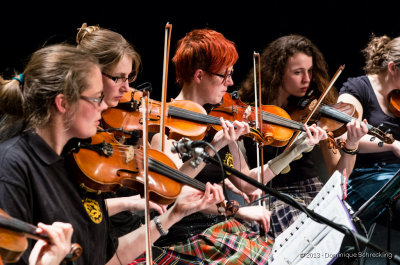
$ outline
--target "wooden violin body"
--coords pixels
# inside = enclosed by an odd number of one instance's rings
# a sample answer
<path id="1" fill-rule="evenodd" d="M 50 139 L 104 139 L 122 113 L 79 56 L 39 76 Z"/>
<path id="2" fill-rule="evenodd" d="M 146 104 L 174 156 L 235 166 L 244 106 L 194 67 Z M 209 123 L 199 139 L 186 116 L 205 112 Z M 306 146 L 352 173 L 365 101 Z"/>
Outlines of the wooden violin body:
<path id="1" fill-rule="evenodd" d="M 198 140 L 203 139 L 208 128 L 208 123 L 204 118 L 207 114 L 204 108 L 198 104 L 192 101 L 180 100 L 176 100 L 171 102 L 167 103 L 167 114 L 165 123 L 166 129 L 166 133 L 170 139 L 178 140 L 184 137 L 186 137 L 192 140 Z M 124 93 L 124 96 L 120 103 L 117 107 L 107 109 L 102 115 L 104 126 L 106 128 L 121 128 L 125 131 L 139 130 L 142 131 L 143 122 L 142 118 L 142 114 L 139 110 L 141 105 L 142 92 L 136 91 Z M 154 100 L 149 100 L 149 108 L 148 132 L 160 132 L 161 110 L 161 103 Z"/>
<path id="2" fill-rule="evenodd" d="M 167 103 L 167 110 L 166 131 L 169 138 L 176 140 L 186 137 L 192 140 L 199 140 L 204 138 L 206 132 L 211 128 L 217 131 L 222 129 L 220 119 L 220 117 L 233 122 L 235 120 L 244 121 L 248 123 L 250 127 L 250 133 L 248 136 L 267 145 L 283 146 L 293 134 L 293 130 L 305 130 L 303 124 L 292 120 L 287 112 L 280 108 L 273 105 L 263 106 L 263 128 L 255 128 L 255 112 L 254 108 L 246 105 L 238 99 L 233 99 L 229 93 L 225 93 L 221 105 L 214 107 L 208 116 L 203 107 L 193 101 L 177 100 Z M 140 103 L 138 103 L 141 96 L 140 92 L 130 92 L 130 102 L 121 102 L 118 107 L 107 110 L 103 113 L 103 119 L 105 127 L 110 128 L 121 128 L 128 131 L 133 130 L 141 130 L 143 122 L 139 110 Z M 160 105 L 157 101 L 151 100 L 150 105 L 148 129 L 153 132 L 159 131 L 160 113 Z M 129 96 L 124 96 L 126 100 Z"/>
<path id="3" fill-rule="evenodd" d="M 396 117 L 400 117 L 400 90 L 396 89 L 394 90 L 392 90 L 388 95 L 389 109 Z"/>
<path id="4" fill-rule="evenodd" d="M 91 191 L 102 192 L 114 191 L 118 190 L 121 186 L 132 189 L 143 195 L 144 189 L 143 166 L 143 155 L 141 149 L 130 146 L 119 144 L 111 133 L 101 132 L 92 137 L 92 142 L 89 144 L 80 144 L 80 146 L 69 153 L 68 157 L 75 176 L 81 186 Z M 205 184 L 189 177 L 178 171 L 172 160 L 162 152 L 152 149 L 148 149 L 148 156 L 150 200 L 162 204 L 168 204 L 173 203 L 181 191 L 182 184 L 189 185 L 202 191 L 205 191 Z"/>
<path id="5" fill-rule="evenodd" d="M 119 144 L 111 133 L 101 132 L 93 136 L 90 144 L 80 144 L 79 148 L 74 149 L 68 156 L 71 165 L 75 176 L 81 186 L 91 191 L 102 192 L 117 191 L 120 187 L 124 187 L 136 190 L 138 193 L 143 194 L 144 190 L 144 180 L 141 174 L 140 169 L 135 156 L 141 155 L 140 149 L 125 145 Z M 151 171 L 149 175 L 150 195 L 150 199 L 163 204 L 168 204 L 173 202 L 179 194 L 181 190 L 181 185 L 164 176 Z M 149 156 L 162 156 L 164 154 L 155 150 L 149 150 Z M 165 159 L 165 163 L 172 167 L 176 167 L 171 159 Z"/>
<path id="6" fill-rule="evenodd" d="M 303 124 L 292 120 L 289 114 L 281 108 L 273 105 L 264 105 L 261 107 L 263 112 L 262 114 L 263 124 L 263 128 L 256 128 L 256 121 L 255 108 L 245 104 L 238 98 L 234 98 L 231 94 L 226 93 L 223 98 L 221 105 L 214 107 L 210 113 L 213 116 L 222 117 L 227 120 L 235 120 L 247 122 L 249 126 L 256 129 L 251 131 L 251 136 L 257 141 L 261 142 L 265 145 L 280 146 L 286 145 L 290 138 L 293 136 L 294 130 L 298 130 L 305 131 Z"/>

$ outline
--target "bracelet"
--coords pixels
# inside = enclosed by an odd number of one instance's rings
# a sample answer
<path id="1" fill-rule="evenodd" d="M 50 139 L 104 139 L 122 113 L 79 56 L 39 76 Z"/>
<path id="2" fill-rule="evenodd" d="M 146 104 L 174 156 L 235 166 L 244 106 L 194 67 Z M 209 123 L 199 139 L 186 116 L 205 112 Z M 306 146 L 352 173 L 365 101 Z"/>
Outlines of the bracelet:
<path id="1" fill-rule="evenodd" d="M 358 154 L 359 150 L 358 148 L 352 149 L 353 150 L 348 149 L 345 147 L 343 147 L 342 150 L 344 152 L 351 155 L 355 155 Z"/>
<path id="2" fill-rule="evenodd" d="M 164 236 L 168 234 L 168 230 L 165 231 L 162 227 L 161 222 L 158 216 L 155 216 L 157 217 L 153 217 L 155 218 L 153 219 L 156 225 L 157 230 L 158 230 L 162 237 L 163 236 Z"/>

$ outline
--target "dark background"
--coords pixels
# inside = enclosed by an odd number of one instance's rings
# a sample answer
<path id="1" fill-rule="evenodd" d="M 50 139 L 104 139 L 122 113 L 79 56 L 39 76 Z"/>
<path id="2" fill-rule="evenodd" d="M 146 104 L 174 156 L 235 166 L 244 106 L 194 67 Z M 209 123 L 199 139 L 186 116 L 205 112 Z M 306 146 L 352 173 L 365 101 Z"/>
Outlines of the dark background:
<path id="1" fill-rule="evenodd" d="M 172 23 L 172 32 L 170 60 L 174 54 L 176 42 L 192 29 L 207 27 L 221 32 L 229 39 L 236 43 L 239 54 L 239 60 L 235 66 L 234 85 L 230 90 L 237 88 L 253 65 L 253 52 L 260 52 L 271 41 L 281 36 L 294 33 L 303 35 L 312 40 L 324 55 L 329 67 L 329 72 L 332 77 L 340 65 L 345 64 L 345 69 L 334 85 L 338 88 L 348 77 L 363 74 L 362 68 L 365 62 L 360 51 L 366 46 L 372 32 L 379 36 L 385 34 L 391 37 L 398 37 L 400 20 L 395 2 L 371 1 L 356 2 L 352 1 L 234 1 L 194 1 L 172 2 L 132 1 L 126 2 L 113 0 L 103 3 L 98 2 L 88 3 L 70 1 L 45 3 L 38 2 L 22 3 L 3 3 L 0 20 L 1 34 L 0 65 L 0 73 L 8 78 L 14 71 L 21 72 L 31 53 L 44 45 L 66 41 L 73 44 L 77 31 L 83 22 L 117 31 L 133 44 L 142 57 L 142 71 L 136 84 L 148 81 L 153 84 L 153 91 L 150 96 L 155 99 L 160 99 L 161 91 L 164 42 L 164 29 L 167 22 Z M 175 97 L 178 92 L 175 82 L 173 63 L 169 63 L 168 98 Z"/>

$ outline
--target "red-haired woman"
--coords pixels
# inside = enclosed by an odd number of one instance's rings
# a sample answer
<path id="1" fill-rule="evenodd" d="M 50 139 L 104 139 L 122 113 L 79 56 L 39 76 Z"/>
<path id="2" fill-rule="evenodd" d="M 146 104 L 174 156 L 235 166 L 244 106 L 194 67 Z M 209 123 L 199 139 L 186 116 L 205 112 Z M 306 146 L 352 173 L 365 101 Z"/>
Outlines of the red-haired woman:
<path id="1" fill-rule="evenodd" d="M 241 264 L 266 264 L 270 249 L 270 241 L 249 229 L 242 220 L 251 222 L 256 221 L 268 232 L 270 213 L 264 208 L 260 206 L 248 206 L 239 208 L 234 218 L 226 220 L 224 216 L 219 215 L 216 207 L 190 215 L 170 228 L 171 232 L 159 239 L 155 244 L 186 254 L 195 255 L 209 263 L 215 264 L 219 262 Z M 176 52 L 172 60 L 176 68 L 177 83 L 181 86 L 181 90 L 175 100 L 191 100 L 205 107 L 220 103 L 229 86 L 233 85 L 232 75 L 233 67 L 237 60 L 238 56 L 234 43 L 225 38 L 221 33 L 208 29 L 200 29 L 189 32 L 178 43 Z M 236 121 L 232 123 L 220 119 L 225 130 L 217 133 L 213 138 L 205 136 L 217 150 L 224 163 L 239 170 L 255 179 L 257 175 L 257 168 L 250 172 L 236 142 L 238 137 L 249 132 L 248 124 Z M 201 164 L 197 169 L 190 168 L 188 161 L 183 162 L 177 154 L 170 153 L 172 141 L 167 139 L 165 149 L 181 171 L 203 182 L 221 183 L 221 174 L 218 166 Z M 255 190 L 253 186 L 232 175 L 228 175 L 229 180 L 244 192 L 249 193 Z M 306 144 L 313 144 L 313 140 L 322 138 L 326 136 L 323 131 L 313 126 L 308 132 L 310 139 Z M 152 137 L 151 145 L 158 148 L 161 138 L 159 133 Z M 267 167 L 265 171 L 266 176 L 273 177 L 272 171 Z M 211 149 L 206 151 L 213 155 Z"/>

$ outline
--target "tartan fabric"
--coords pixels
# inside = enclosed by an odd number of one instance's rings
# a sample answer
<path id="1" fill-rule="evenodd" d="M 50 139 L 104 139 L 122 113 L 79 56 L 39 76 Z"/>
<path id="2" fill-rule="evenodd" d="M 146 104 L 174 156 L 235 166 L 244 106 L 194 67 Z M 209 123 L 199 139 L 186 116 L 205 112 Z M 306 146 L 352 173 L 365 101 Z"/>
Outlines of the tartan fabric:
<path id="1" fill-rule="evenodd" d="M 273 196 L 269 196 L 266 201 L 267 209 L 273 212 L 271 213 L 270 228 L 270 234 L 275 238 L 293 223 L 296 219 L 296 218 L 303 212 L 285 203 Z M 305 180 L 299 181 L 289 186 L 283 187 L 279 187 L 275 188 L 278 192 L 287 194 L 293 197 L 297 201 L 304 205 L 308 205 L 323 187 L 323 185 L 318 178 L 311 178 Z"/>
<path id="2" fill-rule="evenodd" d="M 267 264 L 268 257 L 273 245 L 273 240 L 261 236 L 233 218 L 217 224 L 207 229 L 200 234 L 191 237 L 187 241 L 170 246 L 171 249 L 177 252 L 195 256 L 205 261 L 209 264 L 223 264 L 227 265 L 240 264 Z"/>
<path id="3" fill-rule="evenodd" d="M 152 254 L 153 264 L 166 265 L 208 265 L 208 263 L 199 259 L 199 258 L 192 256 L 175 252 L 166 248 L 161 248 L 153 246 L 152 249 Z M 146 265 L 146 258 L 144 254 L 128 264 L 131 265 Z"/>

